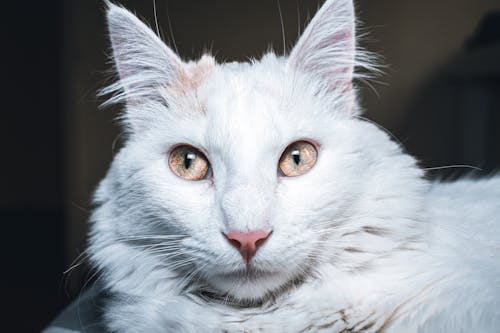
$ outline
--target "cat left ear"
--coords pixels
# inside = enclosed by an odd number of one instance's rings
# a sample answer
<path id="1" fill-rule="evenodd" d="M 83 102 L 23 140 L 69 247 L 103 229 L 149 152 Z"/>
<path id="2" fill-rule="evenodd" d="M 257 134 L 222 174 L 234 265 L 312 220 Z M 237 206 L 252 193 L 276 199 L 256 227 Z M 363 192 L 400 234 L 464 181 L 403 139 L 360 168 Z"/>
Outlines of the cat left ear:
<path id="1" fill-rule="evenodd" d="M 290 54 L 288 62 L 293 68 L 320 80 L 320 85 L 324 91 L 340 89 L 344 91 L 352 89 L 352 83 L 355 60 L 355 20 L 353 4 L 352 0 L 327 0 L 313 18 L 302 35 Z"/>
<path id="2" fill-rule="evenodd" d="M 108 28 L 112 46 L 113 57 L 120 80 L 115 87 L 110 87 L 103 93 L 122 91 L 110 99 L 109 103 L 120 102 L 124 100 L 128 104 L 134 105 L 144 100 L 158 99 L 162 97 L 157 94 L 158 87 L 173 85 L 183 73 L 183 62 L 154 32 L 134 15 L 125 9 L 106 1 L 107 7 L 107 16 Z"/>

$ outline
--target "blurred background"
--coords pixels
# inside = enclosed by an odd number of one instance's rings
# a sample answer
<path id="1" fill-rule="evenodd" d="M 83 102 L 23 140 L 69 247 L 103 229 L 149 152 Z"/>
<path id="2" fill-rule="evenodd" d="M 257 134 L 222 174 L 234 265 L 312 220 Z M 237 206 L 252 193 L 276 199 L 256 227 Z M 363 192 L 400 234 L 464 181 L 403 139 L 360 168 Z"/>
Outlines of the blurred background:
<path id="1" fill-rule="evenodd" d="M 103 0 L 67 0 L 37 1 L 6 1 L 2 6 L 2 79 L 0 219 L 3 233 L 1 287 L 3 320 L 1 330 L 5 332 L 38 332 L 72 299 L 76 297 L 91 275 L 84 264 L 65 274 L 85 246 L 87 223 L 92 193 L 120 145 L 119 130 L 114 121 L 116 110 L 99 111 L 96 91 L 105 84 L 109 68 L 109 46 L 106 36 Z M 369 34 L 360 42 L 362 46 L 381 55 L 386 74 L 369 85 L 361 82 L 361 101 L 367 117 L 388 129 L 429 171 L 429 176 L 449 179 L 465 173 L 489 174 L 500 166 L 500 77 L 500 0 L 442 0 L 438 1 L 358 0 L 355 5 L 362 25 L 361 32 Z M 190 0 L 156 0 L 156 14 L 163 38 L 186 59 L 198 57 L 209 48 L 219 61 L 246 60 L 249 55 L 257 57 L 272 46 L 279 53 L 289 49 L 323 0 L 194 1 Z M 153 0 L 121 0 L 122 4 L 153 25 L 155 21 Z M 483 169 L 477 172 L 467 167 L 439 168 L 451 165 L 469 165 Z M 286 41 L 283 45 L 279 7 L 282 15 Z"/>

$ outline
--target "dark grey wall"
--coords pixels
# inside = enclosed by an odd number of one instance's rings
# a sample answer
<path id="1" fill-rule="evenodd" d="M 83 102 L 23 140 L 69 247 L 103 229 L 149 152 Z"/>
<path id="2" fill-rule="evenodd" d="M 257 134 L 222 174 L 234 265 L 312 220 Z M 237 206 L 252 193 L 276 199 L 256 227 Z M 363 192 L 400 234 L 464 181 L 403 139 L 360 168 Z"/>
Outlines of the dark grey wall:
<path id="1" fill-rule="evenodd" d="M 61 10 L 59 1 L 44 2 L 30 1 L 8 1 L 2 3 L 1 38 L 1 65 L 0 166 L 0 222 L 2 237 L 0 244 L 0 260 L 1 264 L 0 285 L 2 317 L 1 331 L 12 332 L 31 332 L 43 326 L 64 301 L 58 294 L 65 256 L 64 237 L 64 205 L 63 201 L 64 179 L 62 148 L 63 137 L 61 117 L 59 67 L 59 19 Z"/>

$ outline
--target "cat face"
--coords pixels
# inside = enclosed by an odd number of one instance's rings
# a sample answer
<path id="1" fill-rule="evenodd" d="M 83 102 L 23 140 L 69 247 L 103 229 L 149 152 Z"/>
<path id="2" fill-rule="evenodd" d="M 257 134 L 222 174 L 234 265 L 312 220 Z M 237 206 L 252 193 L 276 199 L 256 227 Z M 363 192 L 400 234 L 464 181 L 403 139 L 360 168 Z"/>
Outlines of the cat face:
<path id="1" fill-rule="evenodd" d="M 108 103 L 123 102 L 127 105 L 122 119 L 129 136 L 96 194 L 97 208 L 93 216 L 91 247 L 96 264 L 107 270 L 111 280 L 130 275 L 135 276 L 129 283 L 163 284 L 167 280 L 176 282 L 179 288 L 203 289 L 238 300 L 260 300 L 290 285 L 312 278 L 319 278 L 321 266 L 331 265 L 340 269 L 358 269 L 367 266 L 374 256 L 401 244 L 400 231 L 410 226 L 403 213 L 414 209 L 411 198 L 420 193 L 419 172 L 411 158 L 405 155 L 376 127 L 359 119 L 352 81 L 355 62 L 354 19 L 351 1 L 327 1 L 312 21 L 287 59 L 270 54 L 250 63 L 217 64 L 213 58 L 206 56 L 196 62 L 184 63 L 140 21 L 124 9 L 110 4 L 108 15 L 114 58 L 120 80 L 106 91 L 115 94 Z M 387 210 L 404 220 L 394 224 L 386 223 Z M 304 168 L 295 173 L 284 170 L 282 162 L 287 157 L 291 168 Z"/>

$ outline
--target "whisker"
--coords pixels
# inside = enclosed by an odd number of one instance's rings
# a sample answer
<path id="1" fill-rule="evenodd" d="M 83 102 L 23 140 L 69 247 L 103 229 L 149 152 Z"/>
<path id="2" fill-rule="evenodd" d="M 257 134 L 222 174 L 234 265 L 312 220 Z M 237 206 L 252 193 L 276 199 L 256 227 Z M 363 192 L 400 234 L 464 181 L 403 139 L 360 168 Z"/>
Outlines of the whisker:
<path id="1" fill-rule="evenodd" d="M 472 169 L 476 171 L 483 171 L 483 169 L 479 167 L 470 165 L 462 164 L 457 164 L 455 165 L 439 166 L 435 167 L 423 168 L 422 170 L 426 171 L 437 170 L 447 169 L 458 168 L 465 168 Z"/>
<path id="2" fill-rule="evenodd" d="M 158 21 L 157 11 L 156 0 L 153 0 L 153 7 L 155 23 L 156 30 L 158 37 L 160 37 L 161 39 L 160 33 Z"/>
<path id="3" fill-rule="evenodd" d="M 169 31 L 172 43 L 174 47 L 176 54 L 180 54 L 179 53 L 176 42 L 175 41 L 174 35 L 173 31 L 170 17 L 169 12 L 168 1 L 167 4 L 167 9 L 166 13 L 167 17 L 167 22 L 169 29 Z"/>
<path id="4" fill-rule="evenodd" d="M 278 10 L 280 19 L 282 36 L 283 48 L 283 56 L 287 55 L 286 54 L 286 44 L 285 33 L 284 24 L 280 2 L 279 0 L 275 0 L 277 1 Z"/>
<path id="5" fill-rule="evenodd" d="M 358 115 L 354 116 L 354 117 L 372 124 L 376 126 L 387 134 L 396 142 L 402 147 L 404 147 L 404 145 L 402 143 L 393 133 L 383 126 L 374 121 L 362 116 Z"/>

